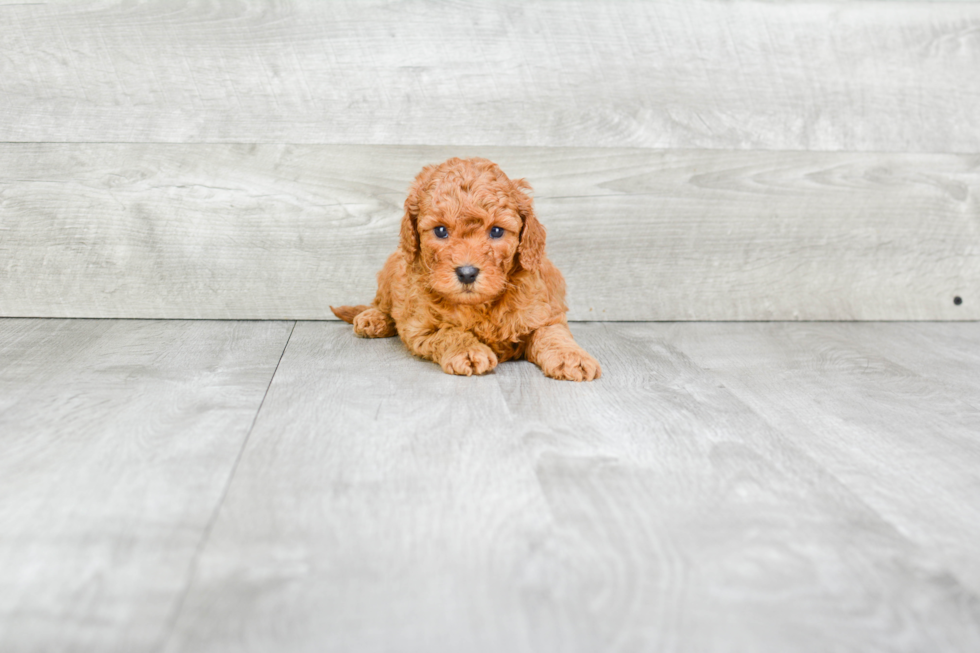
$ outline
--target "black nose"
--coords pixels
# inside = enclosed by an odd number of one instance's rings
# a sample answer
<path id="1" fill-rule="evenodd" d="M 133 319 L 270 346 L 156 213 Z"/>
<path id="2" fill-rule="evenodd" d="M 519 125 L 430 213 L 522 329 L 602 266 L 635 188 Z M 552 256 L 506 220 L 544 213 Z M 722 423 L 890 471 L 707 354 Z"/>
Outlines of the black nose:
<path id="1" fill-rule="evenodd" d="M 479 273 L 479 269 L 475 267 L 467 265 L 455 268 L 456 275 L 460 282 L 464 284 L 470 284 L 474 283 Z"/>

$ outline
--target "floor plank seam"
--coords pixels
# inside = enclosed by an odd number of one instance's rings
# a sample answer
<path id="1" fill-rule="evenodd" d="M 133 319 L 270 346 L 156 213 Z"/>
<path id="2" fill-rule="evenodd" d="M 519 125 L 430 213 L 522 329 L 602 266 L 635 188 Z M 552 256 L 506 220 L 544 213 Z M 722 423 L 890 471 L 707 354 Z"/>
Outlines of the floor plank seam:
<path id="1" fill-rule="evenodd" d="M 161 644 L 155 653 L 161 653 L 167 649 L 183 610 L 186 600 L 197 574 L 200 557 L 209 540 L 214 526 L 220 513 L 246 448 L 282 361 L 298 321 L 294 320 L 279 358 L 248 430 L 245 435 L 238 453 L 232 465 L 225 483 L 214 509 L 205 527 L 192 559 L 187 581 L 177 601 L 172 615 L 165 629 Z"/>

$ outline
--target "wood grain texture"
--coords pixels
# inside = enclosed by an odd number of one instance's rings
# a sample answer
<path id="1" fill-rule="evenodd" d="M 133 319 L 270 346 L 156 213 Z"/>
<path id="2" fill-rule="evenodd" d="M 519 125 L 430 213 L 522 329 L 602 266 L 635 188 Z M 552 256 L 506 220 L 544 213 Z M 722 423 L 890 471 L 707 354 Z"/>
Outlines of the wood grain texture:
<path id="1" fill-rule="evenodd" d="M 978 325 L 974 323 L 923 324 L 915 323 L 895 323 L 887 327 L 888 337 L 879 337 L 880 330 L 876 328 L 867 329 L 861 324 L 838 324 L 833 331 L 836 338 L 848 342 L 853 347 L 872 353 L 916 374 L 930 379 L 943 385 L 947 394 L 968 398 L 973 406 L 980 407 L 980 373 L 980 353 Z"/>
<path id="2" fill-rule="evenodd" d="M 947 580 L 980 595 L 980 563 L 974 543 L 980 538 L 980 503 L 963 497 L 980 496 L 980 414 L 975 363 L 968 381 L 962 368 L 980 352 L 980 325 L 833 324 L 793 325 L 774 323 L 749 326 L 698 324 L 686 329 L 654 324 L 648 327 L 699 365 L 710 370 L 726 388 L 782 433 L 785 439 L 820 463 L 902 534 L 931 552 L 951 575 Z"/>
<path id="3" fill-rule="evenodd" d="M 773 327 L 762 325 L 650 325 L 574 324 L 573 333 L 604 365 L 604 378 L 593 384 L 554 383 L 527 362 L 504 363 L 490 376 L 464 379 L 445 375 L 432 363 L 413 359 L 397 340 L 359 340 L 345 324 L 301 323 L 296 327 L 213 529 L 165 651 L 392 651 L 733 651 L 974 651 L 980 643 L 980 603 L 971 579 L 980 567 L 975 558 L 954 561 L 916 530 L 890 521 L 895 511 L 865 496 L 878 478 L 892 488 L 885 462 L 902 450 L 884 447 L 881 462 L 856 455 L 853 465 L 869 475 L 863 486 L 834 464 L 830 472 L 795 430 L 786 434 L 740 399 L 707 364 L 704 368 L 668 340 L 688 329 L 721 350 Z M 889 412 L 900 400 L 917 401 L 935 385 L 923 378 L 856 377 L 846 358 L 826 367 L 816 391 L 840 403 L 859 393 L 876 419 L 867 436 L 881 438 L 905 429 L 908 411 Z M 963 518 L 979 474 L 965 459 L 948 470 L 938 469 L 950 446 L 912 428 L 897 437 L 919 440 L 926 465 L 892 499 L 918 506 L 918 496 L 962 482 L 957 502 L 935 501 L 921 525 Z M 805 336 L 823 325 L 782 325 L 782 340 L 761 339 L 787 367 L 808 351 Z M 865 446 L 831 430 L 808 433 L 825 446 Z M 791 379 L 768 390 L 768 402 L 795 401 L 798 393 Z M 967 414 L 943 422 L 944 436 L 963 443 Z M 768 368 L 751 360 L 740 365 L 742 376 L 768 379 Z M 976 542 L 969 530 L 952 539 L 964 553 Z"/>
<path id="4" fill-rule="evenodd" d="M 827 150 L 980 152 L 980 39 L 980 7 L 977 3 L 847 2 L 723 2 L 717 1 L 480 3 L 476 2 L 339 2 L 251 0 L 237 3 L 155 2 L 23 3 L 0 8 L 0 141 L 121 142 L 266 142 Z"/>
<path id="5" fill-rule="evenodd" d="M 538 213 L 548 230 L 548 252 L 567 278 L 572 320 L 980 320 L 980 158 L 958 155 L 580 149 L 250 145 L 0 144 L 0 316 L 316 319 L 332 318 L 328 305 L 368 303 L 374 296 L 376 272 L 395 247 L 406 188 L 421 166 L 456 155 L 492 157 L 513 177 L 526 177 L 534 187 Z"/>
<path id="6" fill-rule="evenodd" d="M 246 323 L 55 320 L 0 320 L 0 649 L 6 653 L 90 651 L 149 652 L 158 650 L 184 593 L 199 544 L 216 509 L 290 332 L 291 323 Z"/>

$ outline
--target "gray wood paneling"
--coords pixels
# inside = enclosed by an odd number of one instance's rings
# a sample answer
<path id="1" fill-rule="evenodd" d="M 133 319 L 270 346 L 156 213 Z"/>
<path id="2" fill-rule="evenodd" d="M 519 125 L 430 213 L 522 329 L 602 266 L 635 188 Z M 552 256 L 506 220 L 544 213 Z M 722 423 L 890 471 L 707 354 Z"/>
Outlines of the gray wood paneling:
<path id="1" fill-rule="evenodd" d="M 178 322 L 61 320 L 0 320 L 0 649 L 6 653 L 89 651 L 132 653 L 158 651 L 190 579 L 196 553 L 220 500 L 290 333 L 291 323 Z"/>
<path id="2" fill-rule="evenodd" d="M 833 338 L 833 325 L 572 325 L 577 339 L 603 362 L 603 379 L 588 385 L 549 381 L 529 362 L 504 363 L 490 376 L 464 379 L 444 375 L 435 364 L 412 358 L 397 340 L 357 340 L 346 325 L 301 322 L 296 327 L 197 567 L 197 571 L 165 651 L 665 651 L 974 651 L 980 644 L 975 505 L 979 452 L 968 444 L 978 425 L 963 395 L 930 404 L 944 388 L 924 377 L 892 374 L 882 359 L 820 347 L 815 359 L 811 339 Z M 807 430 L 772 417 L 799 407 L 808 386 L 817 392 L 802 414 L 825 427 Z M 754 357 L 704 358 L 704 350 L 723 352 L 748 344 Z M 756 383 L 761 392 L 743 404 L 744 387 Z M 868 325 L 886 338 L 898 335 L 885 325 Z M 857 363 L 870 361 L 873 372 L 861 374 Z M 954 404 L 967 412 L 945 415 Z"/>
<path id="3" fill-rule="evenodd" d="M 980 647 L 980 560 L 976 557 L 980 406 L 969 366 L 980 346 L 980 324 L 572 324 L 577 339 L 603 362 L 603 379 L 587 385 L 550 381 L 528 362 L 507 362 L 485 377 L 459 379 L 409 355 L 397 340 L 358 340 L 346 324 L 269 323 L 54 320 L 0 320 L 0 651 L 44 651 L 501 651 L 945 651 L 971 653 Z"/>
<path id="4" fill-rule="evenodd" d="M 980 562 L 974 542 L 980 541 L 980 502 L 964 498 L 980 496 L 980 409 L 974 364 L 972 384 L 963 379 L 962 366 L 980 351 L 980 325 L 836 324 L 804 325 L 773 323 L 752 325 L 727 324 L 647 325 L 643 327 L 682 352 L 696 365 L 710 370 L 725 388 L 783 434 L 784 439 L 821 464 L 902 535 L 934 554 L 938 566 L 932 573 L 952 586 L 969 587 L 975 606 L 980 590 Z"/>
<path id="5" fill-rule="evenodd" d="M 952 395 L 970 398 L 973 406 L 980 408 L 980 332 L 976 323 L 923 324 L 919 323 L 898 323 L 887 326 L 890 337 L 880 338 L 880 328 L 864 328 L 863 323 L 840 324 L 833 330 L 836 337 L 854 347 L 873 352 L 916 374 L 932 379 L 946 387 L 945 392 Z"/>
<path id="6" fill-rule="evenodd" d="M 854 153 L 362 146 L 100 144 L 0 144 L 0 316 L 306 319 L 331 318 L 327 305 L 366 303 L 374 296 L 375 274 L 395 246 L 405 190 L 421 166 L 455 155 L 481 155 L 497 160 L 512 177 L 526 177 L 535 188 L 536 206 L 549 234 L 549 253 L 567 277 L 572 320 L 860 320 L 979 319 L 980 311 L 980 159 L 973 155 Z"/>
<path id="7" fill-rule="evenodd" d="M 898 151 L 980 152 L 980 40 L 980 6 L 975 3 L 853 2 L 722 2 L 718 1 L 481 3 L 477 2 L 279 2 L 252 0 L 238 3 L 170 2 L 17 3 L 0 7 L 0 141 L 268 142 Z"/>

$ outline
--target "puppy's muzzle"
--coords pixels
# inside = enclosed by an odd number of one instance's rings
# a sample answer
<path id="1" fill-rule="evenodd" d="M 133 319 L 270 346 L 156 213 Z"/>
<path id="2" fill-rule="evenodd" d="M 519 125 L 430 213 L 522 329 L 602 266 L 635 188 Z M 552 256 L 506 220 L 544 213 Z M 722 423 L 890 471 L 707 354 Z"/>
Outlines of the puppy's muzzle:
<path id="1" fill-rule="evenodd" d="M 475 282 L 479 273 L 479 269 L 473 266 L 468 265 L 455 268 L 455 272 L 457 277 L 462 284 L 467 285 L 471 284 Z"/>

